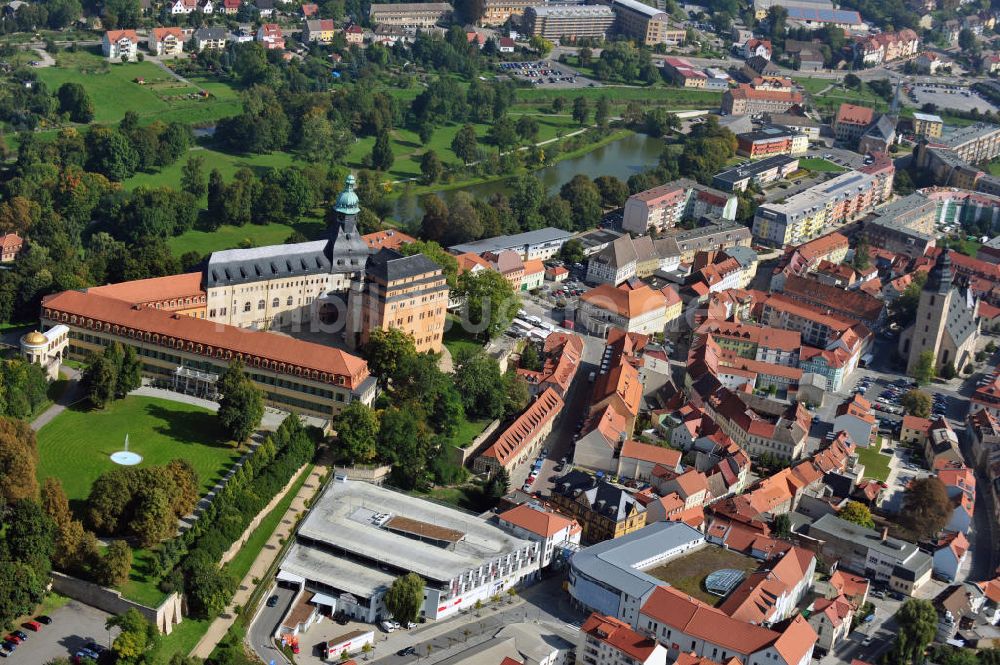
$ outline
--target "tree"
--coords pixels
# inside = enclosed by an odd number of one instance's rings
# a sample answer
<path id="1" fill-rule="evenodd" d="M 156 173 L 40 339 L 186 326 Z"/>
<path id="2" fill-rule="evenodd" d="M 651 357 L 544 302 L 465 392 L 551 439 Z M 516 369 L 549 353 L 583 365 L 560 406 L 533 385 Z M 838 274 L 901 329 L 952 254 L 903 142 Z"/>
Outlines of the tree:
<path id="1" fill-rule="evenodd" d="M 41 502 L 44 511 L 52 520 L 56 527 L 55 546 L 53 554 L 53 563 L 58 569 L 71 570 L 84 566 L 96 552 L 96 542 L 92 534 L 85 531 L 81 521 L 74 519 L 66 495 L 58 478 L 45 478 L 41 493 Z"/>
<path id="2" fill-rule="evenodd" d="M 495 419 L 505 414 L 505 402 L 503 377 L 496 359 L 480 351 L 480 352 L 456 359 L 455 383 L 460 394 L 467 417 Z"/>
<path id="3" fill-rule="evenodd" d="M 578 174 L 560 188 L 560 196 L 568 202 L 571 208 L 575 228 L 586 229 L 596 227 L 600 222 L 602 214 L 601 195 L 593 181 L 585 175 Z"/>
<path id="4" fill-rule="evenodd" d="M 413 243 L 409 243 L 401 246 L 398 251 L 406 256 L 422 254 L 440 266 L 450 288 L 454 289 L 457 283 L 458 264 L 455 256 L 433 241 L 418 241 Z"/>
<path id="5" fill-rule="evenodd" d="M 0 499 L 9 504 L 17 501 L 36 497 L 38 492 L 36 469 L 38 458 L 37 446 L 34 432 L 25 421 L 0 416 Z"/>
<path id="6" fill-rule="evenodd" d="M 489 137 L 497 147 L 498 152 L 503 152 L 504 149 L 517 144 L 517 132 L 514 123 L 509 116 L 504 115 L 496 121 L 490 128 L 488 132 Z"/>
<path id="7" fill-rule="evenodd" d="M 602 206 L 606 208 L 617 208 L 623 206 L 629 195 L 629 190 L 627 184 L 614 176 L 609 176 L 605 175 L 594 179 L 594 183 L 600 194 Z"/>
<path id="8" fill-rule="evenodd" d="M 478 147 L 477 138 L 474 127 L 470 124 L 466 124 L 457 132 L 450 146 L 455 155 L 466 164 L 475 161 L 478 155 Z"/>
<path id="9" fill-rule="evenodd" d="M 510 491 L 510 480 L 508 472 L 502 467 L 498 467 L 496 471 L 487 482 L 484 487 L 484 492 L 485 496 L 493 501 L 498 501 Z"/>
<path id="10" fill-rule="evenodd" d="M 423 603 L 424 583 L 421 577 L 414 573 L 409 573 L 403 576 L 396 578 L 387 592 L 384 599 L 385 605 L 395 620 L 405 625 L 416 620 L 419 615 L 420 609 Z"/>
<path id="11" fill-rule="evenodd" d="M 952 505 L 943 483 L 935 476 L 912 481 L 904 494 L 903 508 L 900 514 L 900 524 L 921 539 L 932 537 L 947 525 L 952 513 Z"/>
<path id="12" fill-rule="evenodd" d="M 133 176 L 139 164 L 139 155 L 129 140 L 121 131 L 105 127 L 92 127 L 88 132 L 85 138 L 87 159 L 87 170 L 99 173 L 105 176 L 110 180 L 119 182 Z"/>
<path id="13" fill-rule="evenodd" d="M 850 501 L 837 513 L 837 517 L 870 529 L 874 528 L 875 524 L 870 511 L 868 507 L 861 503 L 856 501 Z"/>
<path id="14" fill-rule="evenodd" d="M 531 371 L 538 371 L 542 369 L 542 363 L 535 345 L 529 342 L 522 351 L 520 357 L 519 367 Z"/>
<path id="15" fill-rule="evenodd" d="M 772 524 L 772 533 L 779 538 L 789 538 L 792 534 L 792 527 L 790 518 L 787 513 L 783 513 L 774 517 Z"/>
<path id="16" fill-rule="evenodd" d="M 86 90 L 80 83 L 68 82 L 61 85 L 57 92 L 60 113 L 67 114 L 73 122 L 85 124 L 90 123 L 94 116 L 94 105 Z"/>
<path id="17" fill-rule="evenodd" d="M 207 187 L 204 167 L 205 163 L 204 157 L 197 155 L 191 155 L 182 168 L 181 188 L 196 198 L 199 199 L 207 193 Z"/>
<path id="18" fill-rule="evenodd" d="M 860 89 L 862 85 L 861 79 L 856 75 L 852 73 L 848 73 L 844 79 L 843 84 L 846 88 L 855 89 Z"/>
<path id="19" fill-rule="evenodd" d="M 532 115 L 521 115 L 516 122 L 516 132 L 523 140 L 533 144 L 537 139 L 539 128 L 538 121 Z"/>
<path id="20" fill-rule="evenodd" d="M 543 58 L 547 57 L 554 47 L 553 43 L 544 38 L 539 35 L 533 35 L 529 41 L 529 46 L 539 54 L 539 56 Z"/>
<path id="21" fill-rule="evenodd" d="M 958 38 L 959 48 L 964 52 L 968 54 L 973 54 L 977 52 L 978 48 L 978 42 L 974 33 L 969 28 L 962 28 L 959 33 Z"/>
<path id="22" fill-rule="evenodd" d="M 852 262 L 854 269 L 859 271 L 866 270 L 870 267 L 870 257 L 869 253 L 870 245 L 866 236 L 860 235 L 854 249 L 854 253 Z"/>
<path id="23" fill-rule="evenodd" d="M 927 418 L 930 416 L 932 403 L 929 395 L 925 392 L 920 390 L 915 389 L 907 392 L 901 399 L 901 404 L 908 414 L 922 418 Z"/>
<path id="24" fill-rule="evenodd" d="M 501 334 L 510 324 L 520 306 L 520 300 L 512 285 L 499 273 L 492 270 L 485 270 L 477 272 L 468 271 L 459 276 L 457 288 L 455 292 L 458 297 L 464 298 L 468 321 L 476 333 L 491 339 Z"/>
<path id="25" fill-rule="evenodd" d="M 368 363 L 369 370 L 385 385 L 395 374 L 397 370 L 404 361 L 416 355 L 415 342 L 411 335 L 395 327 L 388 330 L 377 329 L 372 331 L 368 343 L 364 346 L 363 351 Z"/>
<path id="26" fill-rule="evenodd" d="M 124 540 L 115 540 L 111 542 L 96 568 L 96 581 L 103 586 L 116 587 L 127 581 L 132 567 L 132 550 Z"/>
<path id="27" fill-rule="evenodd" d="M 573 119 L 580 125 L 584 125 L 588 124 L 589 117 L 590 113 L 588 101 L 585 97 L 579 96 L 574 99 L 572 114 Z"/>
<path id="28" fill-rule="evenodd" d="M 136 497 L 133 501 L 135 505 L 134 514 L 127 526 L 127 530 L 135 536 L 140 547 L 148 548 L 175 534 L 177 525 L 177 517 L 171 509 L 171 503 L 170 498 L 164 490 L 158 487 L 143 487 L 137 492 Z"/>
<path id="29" fill-rule="evenodd" d="M 207 210 L 207 224 L 210 230 L 214 230 L 226 220 L 225 203 L 226 188 L 222 174 L 218 169 L 213 168 L 209 175 L 207 187 L 207 197 L 208 201 Z"/>
<path id="30" fill-rule="evenodd" d="M 134 347 L 127 345 L 124 349 L 120 365 L 117 372 L 116 383 L 116 396 L 120 398 L 125 397 L 128 393 L 141 387 L 141 374 L 142 364 Z"/>
<path id="31" fill-rule="evenodd" d="M 444 167 L 438 155 L 433 150 L 429 150 L 422 155 L 420 166 L 424 184 L 432 184 L 439 181 L 444 172 Z"/>
<path id="32" fill-rule="evenodd" d="M 919 355 L 917 364 L 910 375 L 917 381 L 918 385 L 924 385 L 930 382 L 935 376 L 935 367 L 936 361 L 934 352 L 931 350 L 926 350 Z"/>
<path id="33" fill-rule="evenodd" d="M 585 258 L 582 243 L 580 240 L 574 238 L 567 241 L 560 250 L 560 259 L 566 263 L 570 264 L 581 263 Z"/>
<path id="34" fill-rule="evenodd" d="M 236 590 L 238 583 L 225 566 L 221 569 L 213 565 L 198 565 L 190 568 L 185 583 L 185 589 L 190 611 L 196 618 L 211 619 L 217 617 L 222 614 Z"/>
<path id="35" fill-rule="evenodd" d="M 374 460 L 376 456 L 376 446 L 379 428 L 379 422 L 375 412 L 372 408 L 359 401 L 354 401 L 333 418 L 332 425 L 337 434 L 338 450 L 349 463 L 368 463 Z"/>
<path id="36" fill-rule="evenodd" d="M 115 654 L 117 663 L 122 663 L 139 665 L 143 660 L 145 654 L 157 644 L 159 637 L 159 633 L 157 627 L 142 616 L 134 607 L 123 614 L 107 619 L 105 626 L 108 631 L 117 626 L 121 631 L 112 644 L 112 650 Z"/>
<path id="37" fill-rule="evenodd" d="M 595 123 L 602 129 L 607 129 L 610 118 L 610 103 L 607 97 L 602 95 L 598 100 L 595 112 Z"/>
<path id="38" fill-rule="evenodd" d="M 224 429 L 233 440 L 240 443 L 247 440 L 260 424 L 264 413 L 263 394 L 244 373 L 242 363 L 234 361 L 229 366 L 218 382 L 219 389 L 222 394 L 217 415 Z"/>
<path id="39" fill-rule="evenodd" d="M 904 665 L 908 664 L 917 665 L 924 661 L 924 653 L 927 647 L 933 640 L 936 634 L 938 619 L 937 613 L 933 605 L 930 601 L 918 599 L 909 599 L 900 608 L 896 615 L 898 626 L 897 641 L 894 653 L 897 665 Z"/>
<path id="40" fill-rule="evenodd" d="M 371 155 L 371 161 L 373 168 L 379 171 L 387 171 L 391 168 L 394 161 L 394 155 L 391 148 L 388 132 L 384 130 L 378 133 Z"/>

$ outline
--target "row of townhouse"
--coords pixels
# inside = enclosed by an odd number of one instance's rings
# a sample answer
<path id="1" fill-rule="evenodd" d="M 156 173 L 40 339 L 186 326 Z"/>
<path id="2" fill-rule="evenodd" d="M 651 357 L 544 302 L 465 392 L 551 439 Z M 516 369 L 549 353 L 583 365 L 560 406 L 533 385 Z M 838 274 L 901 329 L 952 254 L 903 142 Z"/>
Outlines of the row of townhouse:
<path id="1" fill-rule="evenodd" d="M 885 32 L 860 38 L 855 41 L 854 46 L 855 57 L 866 66 L 876 66 L 897 60 L 911 57 L 918 54 L 920 41 L 916 32 L 908 28 L 895 32 Z"/>

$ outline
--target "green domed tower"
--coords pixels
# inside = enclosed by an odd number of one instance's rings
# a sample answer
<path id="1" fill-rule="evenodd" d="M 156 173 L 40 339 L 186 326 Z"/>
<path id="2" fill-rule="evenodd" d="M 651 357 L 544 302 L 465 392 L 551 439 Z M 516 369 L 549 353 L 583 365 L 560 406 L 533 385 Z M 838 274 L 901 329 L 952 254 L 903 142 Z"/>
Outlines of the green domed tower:
<path id="1" fill-rule="evenodd" d="M 345 187 L 338 197 L 335 206 L 336 227 L 332 229 L 333 233 L 330 250 L 331 270 L 338 272 L 346 269 L 355 270 L 363 268 L 369 254 L 368 246 L 362 238 L 357 228 L 357 217 L 360 211 L 359 200 L 357 195 L 354 191 L 356 181 L 354 175 L 348 175 L 345 181 Z"/>

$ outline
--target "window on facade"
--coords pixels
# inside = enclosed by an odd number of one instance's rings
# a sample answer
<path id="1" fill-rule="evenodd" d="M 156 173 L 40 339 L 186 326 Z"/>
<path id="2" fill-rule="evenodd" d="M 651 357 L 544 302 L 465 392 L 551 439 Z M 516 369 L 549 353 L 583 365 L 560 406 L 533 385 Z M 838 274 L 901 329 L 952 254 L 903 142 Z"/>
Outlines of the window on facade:
<path id="1" fill-rule="evenodd" d="M 248 301 L 247 301 L 244 306 L 244 312 L 250 312 L 251 310 L 251 303 Z"/>
<path id="2" fill-rule="evenodd" d="M 262 299 L 258 301 L 258 307 L 257 305 L 258 310 L 264 310 L 266 305 L 265 300 Z"/>
<path id="3" fill-rule="evenodd" d="M 288 296 L 286 303 L 288 307 L 289 306 L 293 305 L 293 296 Z"/>
<path id="4" fill-rule="evenodd" d="M 279 302 L 280 304 L 279 298 L 275 297 L 272 302 L 272 307 L 276 308 L 279 307 Z"/>

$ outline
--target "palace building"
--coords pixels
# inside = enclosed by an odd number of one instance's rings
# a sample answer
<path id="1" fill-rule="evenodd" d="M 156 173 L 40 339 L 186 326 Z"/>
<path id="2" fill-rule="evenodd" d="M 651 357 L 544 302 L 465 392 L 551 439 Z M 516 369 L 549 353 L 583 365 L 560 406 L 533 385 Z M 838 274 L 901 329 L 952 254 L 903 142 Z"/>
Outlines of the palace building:
<path id="1" fill-rule="evenodd" d="M 202 271 L 63 292 L 44 299 L 42 307 L 42 334 L 58 326 L 68 327 L 68 357 L 80 360 L 113 342 L 134 346 L 142 359 L 144 374 L 181 392 L 216 398 L 215 382 L 231 360 L 240 359 L 272 407 L 329 419 L 351 401 L 372 402 L 376 390 L 365 361 L 342 349 L 267 332 L 271 329 L 317 333 L 352 350 L 368 341 L 371 330 L 397 328 L 413 336 L 418 351 L 441 351 L 449 290 L 441 267 L 423 255 L 405 256 L 359 235 L 356 223 L 360 208 L 351 175 L 335 205 L 336 222 L 326 239 L 292 244 L 214 252 Z M 56 352 L 34 338 L 29 358 L 47 368 L 63 360 L 65 343 Z"/>

